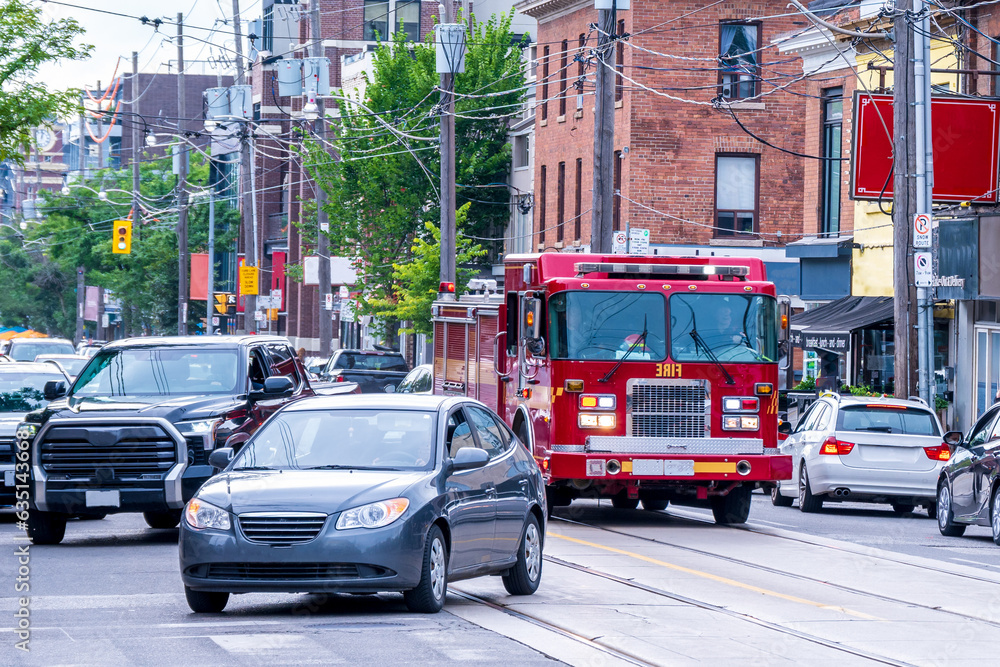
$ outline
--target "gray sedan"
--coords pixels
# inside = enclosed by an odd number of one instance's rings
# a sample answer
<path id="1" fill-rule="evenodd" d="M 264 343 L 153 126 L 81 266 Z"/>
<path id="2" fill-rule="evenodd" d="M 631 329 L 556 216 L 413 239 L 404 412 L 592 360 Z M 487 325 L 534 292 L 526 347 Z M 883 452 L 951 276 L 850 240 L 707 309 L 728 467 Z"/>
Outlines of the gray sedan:
<path id="1" fill-rule="evenodd" d="M 188 604 L 196 612 L 219 612 L 226 606 L 230 592 L 402 592 L 411 611 L 431 613 L 441 610 L 449 581 L 499 573 L 509 594 L 531 595 L 540 583 L 546 506 L 542 476 L 532 456 L 496 415 L 480 402 L 459 397 L 372 395 L 307 398 L 288 405 L 270 418 L 236 455 L 226 448 L 213 452 L 210 462 L 226 469 L 206 483 L 186 506 L 180 532 L 180 567 Z"/>

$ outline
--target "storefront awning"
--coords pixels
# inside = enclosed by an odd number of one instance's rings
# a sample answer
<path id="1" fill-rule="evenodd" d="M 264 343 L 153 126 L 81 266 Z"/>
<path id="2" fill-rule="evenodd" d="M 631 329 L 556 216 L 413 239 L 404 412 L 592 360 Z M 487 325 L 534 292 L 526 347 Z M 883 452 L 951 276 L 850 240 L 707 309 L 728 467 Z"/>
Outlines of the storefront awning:
<path id="1" fill-rule="evenodd" d="M 845 297 L 793 317 L 791 325 L 791 338 L 794 345 L 798 347 L 828 350 L 838 352 L 843 352 L 850 348 L 850 332 L 892 320 L 894 311 L 893 297 Z"/>

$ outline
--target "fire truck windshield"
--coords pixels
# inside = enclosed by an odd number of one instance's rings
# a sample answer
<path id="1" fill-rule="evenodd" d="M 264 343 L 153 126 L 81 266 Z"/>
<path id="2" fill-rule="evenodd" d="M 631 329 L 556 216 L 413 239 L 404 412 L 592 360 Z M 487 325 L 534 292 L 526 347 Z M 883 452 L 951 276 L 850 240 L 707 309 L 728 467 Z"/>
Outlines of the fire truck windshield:
<path id="1" fill-rule="evenodd" d="M 563 291 L 553 295 L 548 299 L 550 355 L 552 359 L 596 359 L 611 360 L 622 359 L 631 347 L 635 346 L 624 362 L 658 360 L 666 359 L 665 330 L 665 299 L 661 294 L 612 291 Z M 645 323 L 647 334 L 644 341 L 639 340 Z"/>
<path id="2" fill-rule="evenodd" d="M 703 361 L 772 363 L 777 360 L 777 315 L 775 299 L 766 295 L 703 294 L 675 294 L 670 297 L 671 327 L 671 358 L 677 361 Z"/>

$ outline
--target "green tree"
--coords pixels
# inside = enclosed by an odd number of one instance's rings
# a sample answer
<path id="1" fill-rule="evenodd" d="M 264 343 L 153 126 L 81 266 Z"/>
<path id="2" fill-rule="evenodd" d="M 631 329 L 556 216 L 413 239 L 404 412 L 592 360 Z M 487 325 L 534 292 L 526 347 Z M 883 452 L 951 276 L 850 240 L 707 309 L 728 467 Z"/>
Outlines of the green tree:
<path id="1" fill-rule="evenodd" d="M 176 231 L 176 177 L 172 175 L 169 158 L 142 163 L 140 170 L 140 191 L 144 209 L 133 229 L 132 253 L 112 254 L 112 227 L 114 220 L 128 218 L 131 211 L 131 177 L 129 169 L 107 170 L 98 174 L 88 187 L 74 188 L 70 196 L 46 194 L 42 210 L 46 217 L 38 223 L 32 222 L 22 235 L 9 229 L 0 239 L 0 281 L 9 287 L 0 293 L 0 311 L 4 325 L 22 325 L 53 334 L 73 336 L 76 320 L 76 267 L 84 267 L 87 284 L 108 288 L 122 301 L 126 332 L 176 333 L 178 252 Z M 238 229 L 238 213 L 223 203 L 216 203 L 216 253 L 233 250 Z M 206 197 L 189 206 L 189 251 L 204 252 L 207 247 L 208 209 Z M 190 189 L 207 186 L 209 174 L 208 161 L 193 161 L 188 181 Z M 188 324 L 191 332 L 205 315 L 205 302 L 190 302 Z M 103 188 L 109 195 L 102 201 L 94 190 Z"/>
<path id="2" fill-rule="evenodd" d="M 380 45 L 374 53 L 374 74 L 368 79 L 363 99 L 339 102 L 341 119 L 330 127 L 336 160 L 321 142 L 305 140 L 303 151 L 306 168 L 328 194 L 331 253 L 356 257 L 361 289 L 365 296 L 360 312 L 386 318 L 399 317 L 409 310 L 396 304 L 425 301 L 426 294 L 408 294 L 429 280 L 437 290 L 437 273 L 429 274 L 430 262 L 423 260 L 407 270 L 417 250 L 436 243 L 429 230 L 439 222 L 438 90 L 439 78 L 435 68 L 435 47 L 430 37 L 426 43 L 407 43 L 403 33 L 396 33 L 391 41 Z M 482 240 L 501 238 L 509 218 L 510 194 L 505 185 L 512 156 L 508 142 L 509 118 L 519 112 L 524 96 L 523 44 L 514 43 L 510 28 L 513 13 L 478 22 L 467 36 L 466 72 L 456 75 L 456 172 L 459 205 L 467 204 L 467 213 L 457 225 L 459 237 Z M 316 218 L 304 216 L 301 226 L 304 239 L 316 236 Z M 422 271 L 427 274 L 421 280 L 409 279 L 404 287 L 397 284 L 399 272 Z M 502 242 L 486 243 L 486 259 L 495 259 L 502 247 Z M 426 324 L 413 325 L 423 331 Z"/>
<path id="3" fill-rule="evenodd" d="M 392 275 L 396 288 L 394 298 L 373 300 L 367 304 L 383 317 L 389 317 L 402 322 L 411 322 L 410 326 L 399 329 L 401 333 L 432 333 L 431 307 L 438 294 L 440 263 L 440 228 L 428 221 L 425 225 L 428 239 L 417 237 L 411 249 L 412 259 L 405 263 L 394 264 Z M 473 263 L 487 253 L 481 246 L 466 238 L 460 237 L 457 241 L 457 261 L 459 265 Z M 477 269 L 459 267 L 457 273 L 457 291 L 463 291 L 469 280 L 477 273 Z M 457 214 L 464 219 L 469 207 L 467 203 Z"/>
<path id="4" fill-rule="evenodd" d="M 81 59 L 87 56 L 92 47 L 74 44 L 74 40 L 85 31 L 75 19 L 45 21 L 40 6 L 21 0 L 4 0 L 0 9 L 0 106 L 0 161 L 10 159 L 17 161 L 23 160 L 23 148 L 31 143 L 31 130 L 48 120 L 78 108 L 78 91 L 53 92 L 36 79 L 40 66 L 46 63 L 69 59 Z"/>

